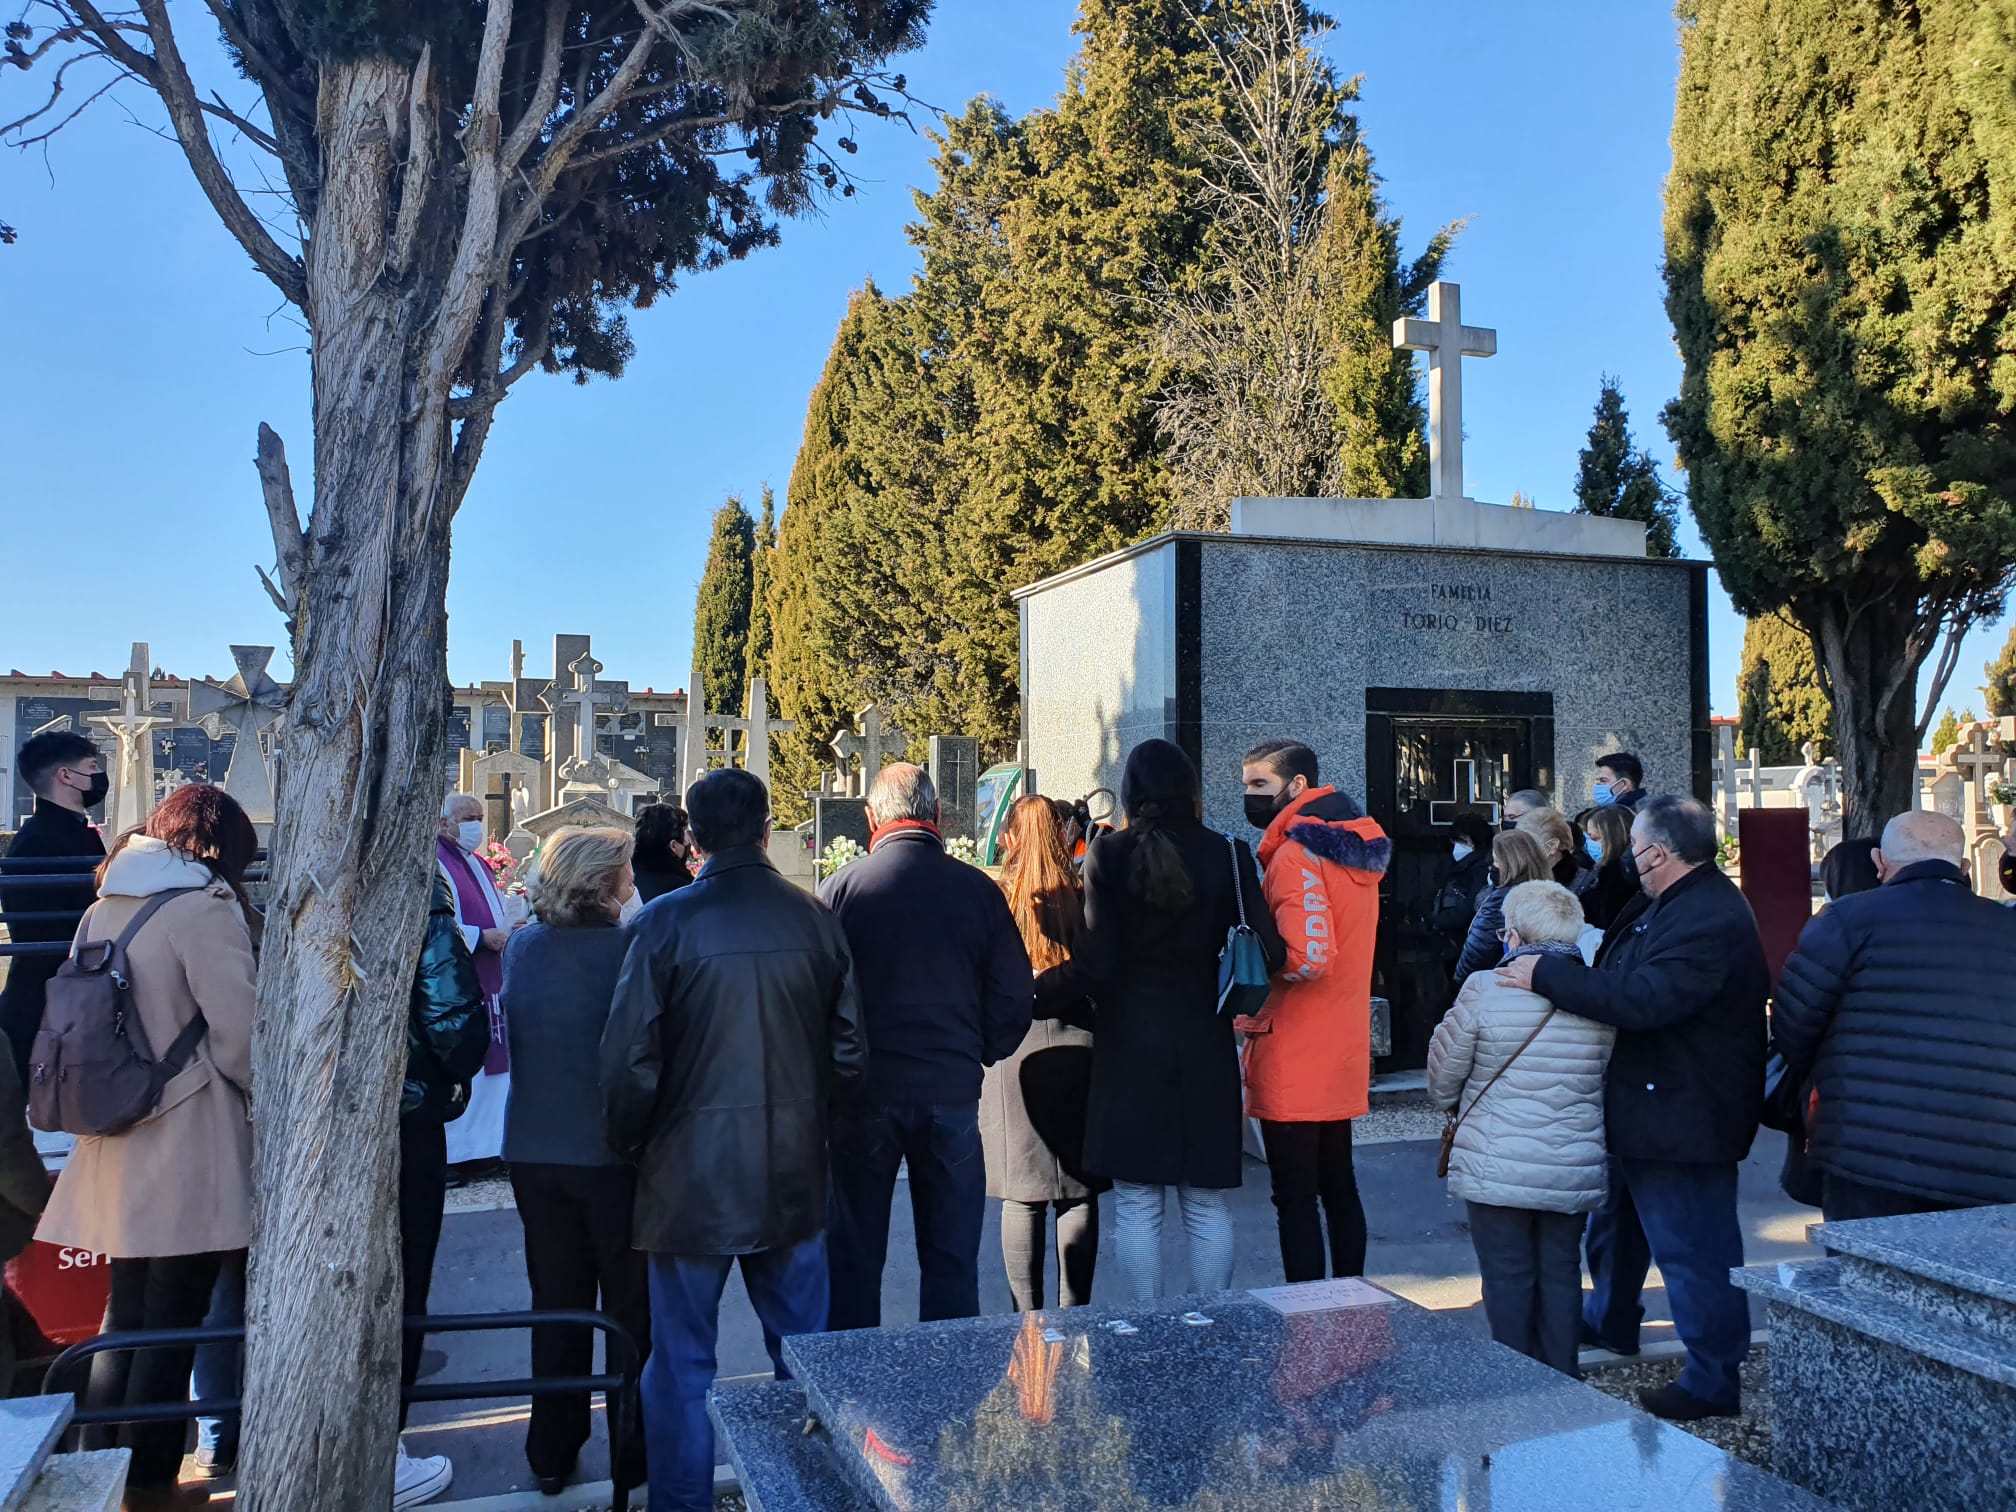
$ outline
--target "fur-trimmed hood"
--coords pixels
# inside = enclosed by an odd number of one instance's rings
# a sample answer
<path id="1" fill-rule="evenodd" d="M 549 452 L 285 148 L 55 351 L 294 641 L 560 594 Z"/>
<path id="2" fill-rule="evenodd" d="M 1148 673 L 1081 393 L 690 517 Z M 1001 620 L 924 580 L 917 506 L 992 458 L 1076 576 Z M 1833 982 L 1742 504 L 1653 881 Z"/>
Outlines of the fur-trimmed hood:
<path id="1" fill-rule="evenodd" d="M 1311 789 L 1274 818 L 1257 851 L 1263 865 L 1268 865 L 1283 843 L 1293 841 L 1316 859 L 1329 862 L 1355 875 L 1353 879 L 1375 885 L 1390 865 L 1393 844 L 1376 821 L 1366 816 L 1349 797 L 1328 786 Z"/>

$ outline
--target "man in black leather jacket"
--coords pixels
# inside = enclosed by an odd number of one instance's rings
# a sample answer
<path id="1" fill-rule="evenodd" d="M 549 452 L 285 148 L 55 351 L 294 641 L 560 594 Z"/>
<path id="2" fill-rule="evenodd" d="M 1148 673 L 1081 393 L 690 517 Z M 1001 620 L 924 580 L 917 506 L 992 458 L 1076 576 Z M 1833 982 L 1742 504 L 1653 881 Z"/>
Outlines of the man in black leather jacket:
<path id="1" fill-rule="evenodd" d="M 1521 957 L 1498 968 L 1499 978 L 1548 998 L 1555 1008 L 1619 1029 L 1606 1075 L 1606 1132 L 1612 1174 L 1606 1206 L 1592 1217 L 1586 1241 L 1593 1288 L 1585 1309 L 1585 1340 L 1636 1354 L 1642 1285 L 1653 1259 L 1661 1269 L 1675 1326 L 1689 1352 L 1686 1368 L 1674 1384 L 1640 1391 L 1642 1405 L 1658 1416 L 1682 1420 L 1737 1413 L 1750 1332 L 1746 1299 L 1729 1281 L 1729 1271 L 1743 1263 L 1736 1171 L 1752 1144 L 1761 1113 L 1769 972 L 1754 918 L 1741 892 L 1715 866 L 1714 816 L 1695 800 L 1668 795 L 1645 799 L 1632 826 L 1632 853 L 1647 905 L 1626 907 L 1589 968 L 1576 956 Z"/>
<path id="2" fill-rule="evenodd" d="M 828 1110 L 834 1090 L 861 1077 L 867 1055 L 850 955 L 838 922 L 820 902 L 779 875 L 767 857 L 768 795 L 758 778 L 727 768 L 704 775 L 686 794 L 690 836 L 708 860 L 693 883 L 648 903 L 636 919 L 600 1050 L 606 1131 L 611 1148 L 638 1161 L 635 1244 L 649 1255 L 653 1341 L 642 1387 L 653 1509 L 712 1508 L 713 1448 L 705 1398 L 714 1374 L 719 1302 L 729 1269 L 738 1261 L 779 1377 L 783 1377 L 782 1337 L 825 1330 L 830 1300 L 826 1251 Z"/>

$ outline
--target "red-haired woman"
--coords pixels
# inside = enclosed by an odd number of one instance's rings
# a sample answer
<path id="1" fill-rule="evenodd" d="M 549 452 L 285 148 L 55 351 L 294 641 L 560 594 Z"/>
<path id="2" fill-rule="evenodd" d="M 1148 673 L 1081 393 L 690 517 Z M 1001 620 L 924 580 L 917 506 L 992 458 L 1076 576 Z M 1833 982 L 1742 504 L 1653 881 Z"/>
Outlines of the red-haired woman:
<path id="1" fill-rule="evenodd" d="M 1106 1185 L 1082 1174 L 1081 1161 L 1093 1037 L 1057 1018 L 1037 1017 L 1017 1052 L 986 1070 L 980 1105 L 980 1123 L 989 1197 L 1002 1199 L 1002 1249 L 1016 1311 L 1038 1310 L 1044 1306 L 1047 1220 L 1052 1208 L 1056 1218 L 1060 1305 L 1068 1307 L 1089 1303 L 1098 1245 L 1098 1194 Z M 1072 811 L 1046 798 L 1033 796 L 1020 799 L 1011 811 L 1003 839 L 1005 857 L 1000 881 L 1034 969 L 1038 973 L 1066 962 L 1084 921 L 1079 879 L 1065 832 Z"/>
<path id="2" fill-rule="evenodd" d="M 80 924 L 78 941 L 116 939 L 144 910 L 149 913 L 127 948 L 132 1006 L 157 1058 L 200 1019 L 203 1024 L 181 1070 L 167 1082 L 154 1113 L 121 1134 L 79 1138 L 51 1196 L 38 1239 L 111 1257 L 107 1331 L 195 1328 L 202 1322 L 222 1265 L 239 1261 L 250 1242 L 252 1141 L 249 1095 L 256 972 L 243 877 L 257 851 L 257 833 L 239 803 L 215 786 L 190 784 L 166 798 L 143 827 L 123 835 L 97 873 L 99 899 Z M 86 1405 L 99 1406 L 186 1400 L 193 1349 L 167 1348 L 96 1356 L 92 1363 Z M 132 1449 L 128 1508 L 181 1507 L 176 1487 L 186 1425 L 173 1422 L 125 1426 L 115 1440 Z"/>

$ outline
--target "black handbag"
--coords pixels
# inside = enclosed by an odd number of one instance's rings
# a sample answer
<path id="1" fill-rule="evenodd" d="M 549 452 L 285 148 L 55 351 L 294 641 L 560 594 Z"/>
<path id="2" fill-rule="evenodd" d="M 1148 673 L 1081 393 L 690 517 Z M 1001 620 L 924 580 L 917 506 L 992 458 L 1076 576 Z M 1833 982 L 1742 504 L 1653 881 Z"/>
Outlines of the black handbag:
<path id="1" fill-rule="evenodd" d="M 1806 1131 L 1804 1085 L 1802 1079 L 1793 1077 L 1783 1056 L 1775 1050 L 1769 1054 L 1764 1074 L 1764 1098 L 1759 1120 L 1763 1127 L 1791 1135 L 1803 1142 Z"/>

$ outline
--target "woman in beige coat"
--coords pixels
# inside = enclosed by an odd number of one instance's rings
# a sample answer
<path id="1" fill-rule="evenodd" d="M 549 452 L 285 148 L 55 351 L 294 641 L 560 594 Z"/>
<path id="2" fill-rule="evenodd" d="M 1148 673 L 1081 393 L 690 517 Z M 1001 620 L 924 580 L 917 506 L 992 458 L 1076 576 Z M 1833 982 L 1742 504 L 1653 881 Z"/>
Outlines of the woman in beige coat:
<path id="1" fill-rule="evenodd" d="M 1581 1297 L 1580 1239 L 1586 1213 L 1600 1205 L 1606 1193 L 1603 1083 L 1616 1030 L 1555 1009 L 1547 1000 L 1482 971 L 1472 974 L 1434 1033 L 1427 1059 L 1428 1091 L 1438 1107 L 1461 1110 L 1449 1168 L 1449 1191 L 1467 1202 L 1469 1224 L 1480 1267 L 1485 1311 L 1494 1339 L 1570 1375 L 1577 1374 Z M 1533 952 L 1575 954 L 1584 923 L 1581 905 L 1564 886 L 1533 880 L 1511 888 L 1502 905 L 1507 959 Z"/>
<path id="2" fill-rule="evenodd" d="M 132 1002 L 154 1053 L 162 1053 L 200 1012 L 208 1027 L 186 1067 L 166 1084 L 158 1107 L 122 1135 L 79 1138 L 50 1198 L 37 1238 L 110 1256 L 110 1295 L 105 1331 L 193 1328 L 202 1322 L 220 1267 L 250 1245 L 252 1135 L 249 1090 L 256 973 L 242 876 L 256 853 L 257 835 L 242 808 L 219 788 L 191 784 L 170 795 L 141 829 L 124 835 L 98 873 L 99 899 L 80 925 L 79 940 L 115 938 L 153 895 L 179 891 L 146 922 L 128 947 Z M 96 1356 L 85 1400 L 91 1407 L 186 1400 L 193 1349 L 160 1349 Z M 173 1508 L 198 1503 L 175 1489 L 187 1425 L 174 1422 L 122 1427 L 114 1441 L 132 1449 L 128 1508 Z"/>

